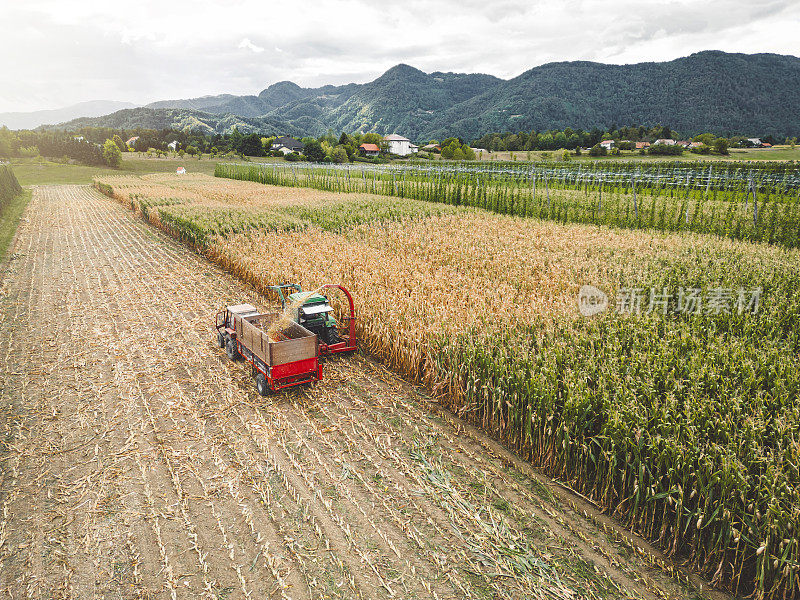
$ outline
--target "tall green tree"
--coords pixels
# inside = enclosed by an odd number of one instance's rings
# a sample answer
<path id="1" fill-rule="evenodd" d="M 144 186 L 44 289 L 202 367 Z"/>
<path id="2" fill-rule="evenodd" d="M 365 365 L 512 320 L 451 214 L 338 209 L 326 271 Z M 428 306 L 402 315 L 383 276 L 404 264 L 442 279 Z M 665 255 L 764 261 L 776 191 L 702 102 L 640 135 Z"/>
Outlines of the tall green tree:
<path id="1" fill-rule="evenodd" d="M 126 145 L 118 134 L 116 134 L 111 138 L 118 147 L 119 148 L 121 152 L 126 152 L 128 149 Z"/>
<path id="2" fill-rule="evenodd" d="M 303 153 L 308 160 L 314 162 L 322 162 L 325 157 L 325 153 L 320 142 L 313 139 L 305 143 Z"/>
<path id="3" fill-rule="evenodd" d="M 713 143 L 713 147 L 715 152 L 722 155 L 727 155 L 729 152 L 729 141 L 725 138 L 716 138 Z"/>
<path id="4" fill-rule="evenodd" d="M 331 158 L 334 163 L 344 163 L 349 161 L 348 154 L 343 145 L 339 145 L 332 150 L 331 154 Z"/>
<path id="5" fill-rule="evenodd" d="M 253 133 L 242 138 L 239 143 L 237 149 L 242 155 L 259 157 L 264 155 L 264 148 L 261 141 L 261 137 L 258 133 Z"/>
<path id="6" fill-rule="evenodd" d="M 120 166 L 122 162 L 122 153 L 117 144 L 111 139 L 107 139 L 104 144 L 102 153 L 103 159 L 107 165 L 116 168 Z"/>

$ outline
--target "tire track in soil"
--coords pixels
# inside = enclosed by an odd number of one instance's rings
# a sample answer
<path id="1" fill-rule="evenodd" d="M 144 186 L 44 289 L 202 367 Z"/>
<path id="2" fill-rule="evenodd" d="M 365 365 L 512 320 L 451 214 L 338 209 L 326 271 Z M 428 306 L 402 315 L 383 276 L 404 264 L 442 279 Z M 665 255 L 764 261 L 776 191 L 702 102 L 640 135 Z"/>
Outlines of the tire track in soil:
<path id="1" fill-rule="evenodd" d="M 262 400 L 243 365 L 229 362 L 211 340 L 213 312 L 230 303 L 264 301 L 227 274 L 141 221 L 118 204 L 83 186 L 36 187 L 2 277 L 0 323 L 8 334 L 0 338 L 3 383 L 0 398 L 0 597 L 243 598 L 474 598 L 681 597 L 686 591 L 670 580 L 624 567 L 626 557 L 576 511 L 541 491 L 538 481 L 496 460 L 488 443 L 472 434 L 464 437 L 456 420 L 440 419 L 412 387 L 361 356 L 328 361 L 324 383 Z"/>

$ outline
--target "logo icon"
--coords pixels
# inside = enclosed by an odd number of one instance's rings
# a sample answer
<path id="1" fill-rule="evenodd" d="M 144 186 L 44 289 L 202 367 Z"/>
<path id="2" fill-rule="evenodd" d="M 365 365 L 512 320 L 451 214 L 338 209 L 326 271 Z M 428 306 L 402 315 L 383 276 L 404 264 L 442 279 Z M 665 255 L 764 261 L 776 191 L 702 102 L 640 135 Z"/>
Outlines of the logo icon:
<path id="1" fill-rule="evenodd" d="M 583 316 L 590 317 L 598 314 L 606 310 L 609 305 L 608 297 L 603 291 L 592 285 L 582 285 L 579 291 L 578 300 L 578 307 L 580 312 Z"/>

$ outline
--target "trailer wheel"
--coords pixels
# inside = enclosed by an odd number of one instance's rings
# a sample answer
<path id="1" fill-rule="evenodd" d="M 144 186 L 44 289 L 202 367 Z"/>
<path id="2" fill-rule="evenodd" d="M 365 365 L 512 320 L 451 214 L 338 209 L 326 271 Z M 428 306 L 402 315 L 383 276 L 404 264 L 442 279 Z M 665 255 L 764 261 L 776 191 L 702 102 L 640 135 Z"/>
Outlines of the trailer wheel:
<path id="1" fill-rule="evenodd" d="M 226 339 L 224 334 L 220 331 L 218 331 L 217 341 L 220 348 L 225 348 L 226 343 Z"/>
<path id="2" fill-rule="evenodd" d="M 239 356 L 238 347 L 237 349 L 236 340 L 230 339 L 226 342 L 225 349 L 226 347 L 226 352 L 228 356 L 231 360 L 236 360 Z"/>
<path id="3" fill-rule="evenodd" d="M 255 380 L 257 392 L 262 396 L 266 396 L 270 393 L 270 388 L 268 384 L 264 375 L 259 372 L 256 376 Z"/>

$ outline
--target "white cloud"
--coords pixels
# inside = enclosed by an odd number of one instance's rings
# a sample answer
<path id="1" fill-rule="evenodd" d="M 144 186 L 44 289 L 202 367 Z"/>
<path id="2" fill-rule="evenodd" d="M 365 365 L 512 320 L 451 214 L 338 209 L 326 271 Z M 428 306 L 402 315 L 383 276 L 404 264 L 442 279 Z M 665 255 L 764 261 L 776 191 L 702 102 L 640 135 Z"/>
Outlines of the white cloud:
<path id="1" fill-rule="evenodd" d="M 381 0 L 296 0 L 290 3 L 238 0 L 223 3 L 206 0 L 124 0 L 114 3 L 96 0 L 27 0 L 23 3 L 0 0 L 0 56 L 10 57 L 0 71 L 0 111 L 52 108 L 90 99 L 114 99 L 144 103 L 156 100 L 220 93 L 256 93 L 276 81 L 288 79 L 305 86 L 370 81 L 395 64 L 405 62 L 426 71 L 484 72 L 507 78 L 548 61 L 591 60 L 620 63 L 673 59 L 699 50 L 712 49 L 752 53 L 765 52 L 800 55 L 800 37 L 793 31 L 800 19 L 800 4 L 794 0 L 570 0 L 555 3 L 538 0 Z"/>
<path id="2" fill-rule="evenodd" d="M 255 53 L 260 53 L 264 52 L 265 48 L 257 45 L 252 42 L 249 38 L 245 38 L 241 40 L 237 48 L 244 49 L 248 49 Z"/>

